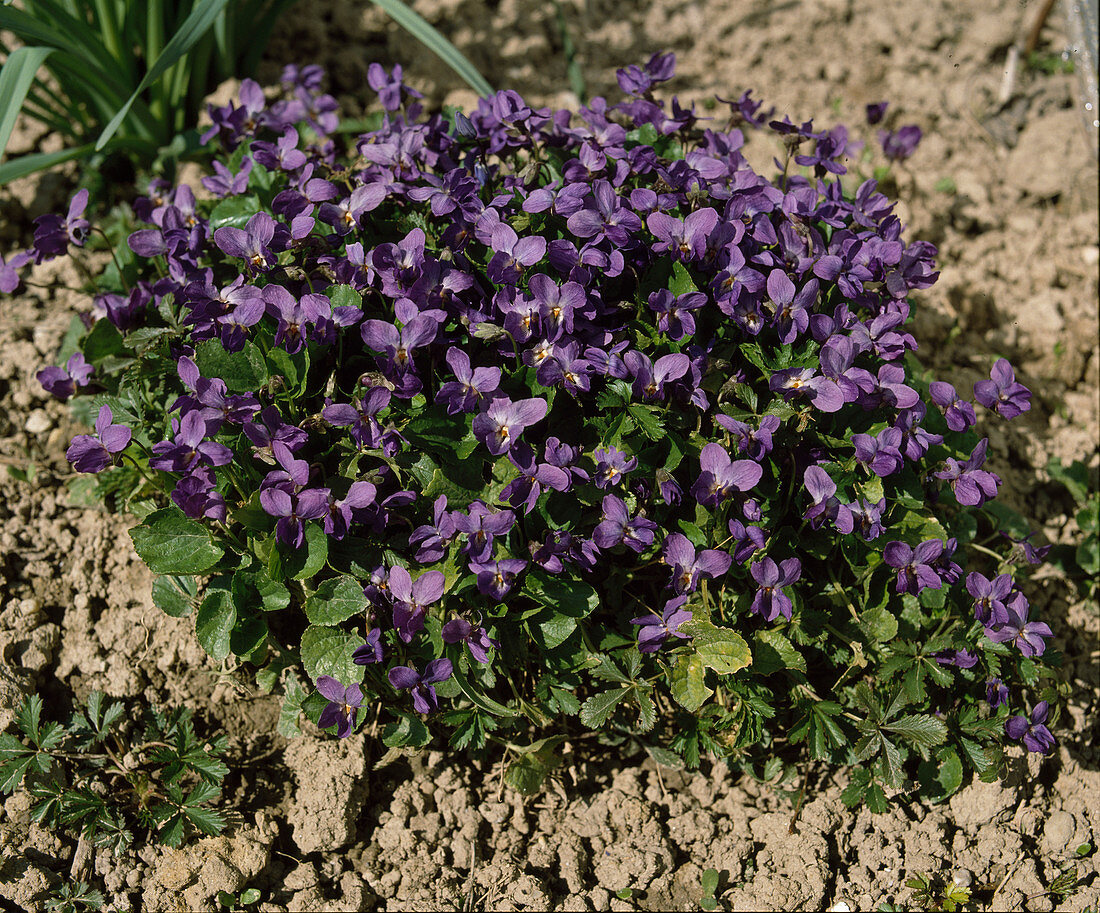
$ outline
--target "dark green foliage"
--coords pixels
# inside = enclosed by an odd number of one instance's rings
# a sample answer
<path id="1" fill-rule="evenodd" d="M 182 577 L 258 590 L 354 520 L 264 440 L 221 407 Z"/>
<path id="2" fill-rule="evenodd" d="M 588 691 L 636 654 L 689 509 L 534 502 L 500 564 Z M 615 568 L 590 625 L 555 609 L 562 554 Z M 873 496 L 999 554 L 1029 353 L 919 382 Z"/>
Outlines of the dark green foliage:
<path id="1" fill-rule="evenodd" d="M 228 769 L 222 759 L 226 745 L 225 735 L 204 743 L 196 736 L 188 710 L 148 711 L 143 729 L 137 731 L 119 701 L 106 702 L 101 692 L 91 692 L 83 709 L 75 710 L 67 724 L 41 722 L 42 700 L 38 695 L 29 696 L 17 713 L 16 725 L 22 736 L 0 733 L 0 791 L 7 794 L 23 788 L 32 798 L 31 819 L 47 827 L 81 835 L 119 856 L 136 837 L 178 847 L 190 833 L 219 834 L 225 825 L 222 815 L 208 806 L 216 800 Z M 95 892 L 58 898 L 70 906 L 57 909 L 94 908 Z"/>

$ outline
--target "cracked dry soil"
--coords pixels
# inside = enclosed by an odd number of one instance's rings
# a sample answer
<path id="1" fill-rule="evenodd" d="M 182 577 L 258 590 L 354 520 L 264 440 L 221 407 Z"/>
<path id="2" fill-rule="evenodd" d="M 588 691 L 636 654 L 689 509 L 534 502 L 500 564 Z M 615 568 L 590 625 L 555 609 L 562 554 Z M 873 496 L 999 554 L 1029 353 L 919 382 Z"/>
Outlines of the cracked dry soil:
<path id="1" fill-rule="evenodd" d="M 1097 615 L 1051 567 L 1037 572 L 1028 595 L 1054 629 L 1072 693 L 1057 752 L 1046 760 L 1016 752 L 1004 783 L 970 785 L 942 805 L 910 804 L 879 816 L 841 805 L 842 779 L 815 768 L 793 833 L 790 802 L 717 764 L 686 774 L 591 747 L 573 747 L 558 777 L 528 799 L 502 785 L 501 769 L 433 751 L 374 771 L 380 750 L 363 733 L 340 743 L 314 733 L 289 743 L 273 733 L 279 705 L 216 669 L 194 640 L 190 619 L 167 618 L 150 603 L 150 577 L 129 547 L 127 520 L 69 504 L 64 447 L 75 430 L 64 406 L 49 399 L 33 379 L 38 366 L 52 362 L 73 312 L 87 306 L 63 263 L 36 268 L 38 288 L 0 304 L 0 462 L 38 468 L 33 485 L 0 474 L 0 728 L 24 694 L 37 692 L 58 707 L 95 689 L 141 702 L 190 705 L 207 731 L 224 730 L 232 737 L 226 807 L 236 809 L 227 833 L 175 850 L 141 846 L 121 858 L 93 852 L 84 875 L 105 890 L 111 910 L 215 910 L 217 890 L 261 889 L 260 910 L 619 910 L 697 909 L 703 869 L 719 869 L 722 909 L 869 909 L 909 899 L 906 877 L 937 874 L 971 885 L 987 909 L 1053 910 L 1046 888 L 1064 865 L 1074 864 L 1083 888 L 1063 905 L 1073 911 L 1100 904 L 1099 854 L 1073 862 L 1073 848 L 1100 838 L 1100 755 L 1094 743 L 1099 695 Z M 1097 167 L 1080 124 L 1072 75 L 1024 72 L 1012 104 L 1001 111 L 996 101 L 1005 54 L 1035 16 L 1035 4 L 830 0 L 763 5 L 729 0 L 563 0 L 563 10 L 592 94 L 617 95 L 613 70 L 666 48 L 677 52 L 680 69 L 667 90 L 688 101 L 750 89 L 794 118 L 859 126 L 866 103 L 888 99 L 896 123 L 917 122 L 926 138 L 899 175 L 900 216 L 910 235 L 939 245 L 942 276 L 915 306 L 921 357 L 942 377 L 966 388 L 1003 354 L 1036 394 L 1032 411 L 1011 426 L 989 423 L 991 463 L 1005 481 L 1004 496 L 1053 542 L 1076 542 L 1072 505 L 1044 471 L 1049 457 L 1098 462 Z M 431 103 L 472 104 L 443 65 L 366 3 L 319 0 L 295 9 L 280 26 L 260 79 L 272 83 L 282 62 L 323 62 L 348 114 L 363 106 L 366 64 L 400 62 Z M 539 104 L 572 106 L 553 6 L 534 0 L 416 0 L 413 5 L 462 49 L 495 85 L 512 87 Z M 15 794 L 0 806 L 0 908 L 41 910 L 49 888 L 69 879 L 76 844 L 30 824 L 27 797 Z M 16 181 L 0 192 L 0 241 L 7 250 L 26 243 L 32 219 L 64 202 L 71 174 Z M 17 135 L 24 149 L 50 149 L 57 139 L 26 128 Z M 1066 42 L 1057 16 L 1043 32 L 1041 48 L 1058 52 Z"/>

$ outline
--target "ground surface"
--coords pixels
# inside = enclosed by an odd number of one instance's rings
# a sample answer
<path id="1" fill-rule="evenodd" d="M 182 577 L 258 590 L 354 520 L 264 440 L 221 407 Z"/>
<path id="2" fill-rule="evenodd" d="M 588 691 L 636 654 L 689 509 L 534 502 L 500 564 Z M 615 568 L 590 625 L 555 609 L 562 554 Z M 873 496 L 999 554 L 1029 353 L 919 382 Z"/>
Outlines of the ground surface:
<path id="1" fill-rule="evenodd" d="M 883 902 L 908 900 L 907 876 L 936 873 L 974 886 L 988 909 L 1053 909 L 1045 890 L 1078 845 L 1100 839 L 1100 755 L 1094 743 L 1098 703 L 1097 617 L 1054 572 L 1040 570 L 1029 593 L 1056 631 L 1072 693 L 1058 752 L 1046 760 L 1017 758 L 1003 784 L 969 786 L 942 806 L 911 806 L 880 817 L 842 807 L 841 782 L 816 770 L 794 834 L 789 802 L 717 765 L 692 774 L 657 769 L 651 761 L 574 749 L 559 779 L 530 800 L 502 786 L 500 769 L 433 754 L 372 771 L 379 751 L 363 734 L 341 743 L 312 734 L 290 743 L 272 734 L 278 706 L 216 670 L 194 641 L 190 620 L 165 618 L 149 601 L 150 578 L 129 547 L 126 521 L 68 505 L 63 450 L 74 429 L 63 406 L 48 399 L 32 378 L 36 368 L 52 360 L 80 296 L 34 289 L 0 305 L 0 462 L 38 468 L 33 485 L 0 475 L 0 729 L 22 694 L 37 690 L 56 702 L 97 689 L 142 703 L 183 703 L 232 737 L 231 775 L 225 793 L 239 813 L 226 835 L 174 851 L 146 848 L 121 859 L 94 853 L 84 874 L 105 889 L 112 909 L 215 909 L 215 891 L 259 887 L 265 909 L 697 909 L 703 869 L 720 870 L 719 905 L 726 909 L 873 909 Z M 922 357 L 944 378 L 966 389 L 1003 354 L 1036 395 L 1032 412 L 1012 426 L 990 425 L 992 468 L 1006 479 L 1006 498 L 1056 542 L 1074 542 L 1072 504 L 1044 470 L 1050 457 L 1098 463 L 1097 169 L 1074 105 L 1074 77 L 1025 71 L 1007 108 L 996 104 L 1006 52 L 1035 16 L 1035 4 L 842 0 L 764 4 L 726 0 L 563 0 L 564 14 L 592 93 L 615 95 L 613 70 L 664 48 L 678 52 L 679 71 L 669 90 L 688 100 L 749 89 L 798 121 L 861 124 L 864 104 L 889 99 L 892 124 L 917 122 L 927 137 L 899 178 L 900 212 L 910 234 L 938 244 L 943 277 L 916 305 Z M 572 106 L 553 5 L 537 0 L 419 0 L 414 5 L 464 50 L 497 87 L 513 87 L 539 103 Z M 471 103 L 440 63 L 364 3 L 312 0 L 280 29 L 272 55 L 280 61 L 323 62 L 348 104 L 360 104 L 369 61 L 400 62 L 433 102 Z M 38 908 L 48 885 L 68 879 L 75 845 L 29 825 L 27 801 L 15 795 L 0 808 L 0 905 Z M 57 206 L 67 190 L 64 176 L 17 183 L 0 194 L 0 242 L 6 250 L 25 238 L 30 219 Z M 1100 902 L 1096 853 L 1075 865 L 1085 887 L 1062 906 L 1075 911 Z M 1057 16 L 1043 33 L 1040 50 L 1059 52 L 1066 41 Z M 24 133 L 25 147 L 49 148 L 53 139 Z M 47 264 L 35 280 L 73 279 Z"/>

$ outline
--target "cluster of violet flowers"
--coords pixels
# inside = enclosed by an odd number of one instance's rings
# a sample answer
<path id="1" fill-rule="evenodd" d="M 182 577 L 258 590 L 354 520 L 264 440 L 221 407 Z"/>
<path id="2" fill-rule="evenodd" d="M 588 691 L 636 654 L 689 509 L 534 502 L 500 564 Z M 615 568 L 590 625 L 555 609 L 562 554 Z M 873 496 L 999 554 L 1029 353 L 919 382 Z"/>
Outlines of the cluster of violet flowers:
<path id="1" fill-rule="evenodd" d="M 624 102 L 595 99 L 577 112 L 531 107 L 515 91 L 499 91 L 468 114 L 426 115 L 400 73 L 372 65 L 369 76 L 385 114 L 344 159 L 333 136 L 339 120 L 316 67 L 286 69 L 287 97 L 273 102 L 247 79 L 237 102 L 212 110 L 208 139 L 226 151 L 202 186 L 218 202 L 253 201 L 257 210 L 218 228 L 190 187 L 155 182 L 133 210 L 144 226 L 128 236 L 129 250 L 159 271 L 95 298 L 93 314 L 123 334 L 162 324 L 159 314 L 170 306 L 184 331 L 165 353 L 176 393 L 147 452 L 104 403 L 93 434 L 76 436 L 67 454 L 78 471 L 102 472 L 127 455 L 159 474 L 178 510 L 218 531 L 235 528 L 235 504 L 258 503 L 279 549 L 302 551 L 313 526 L 333 542 L 370 543 L 378 562 L 363 580 L 364 609 L 355 666 L 387 672 L 364 683 L 319 676 L 323 723 L 348 736 L 367 690 L 406 692 L 417 714 L 438 709 L 437 691 L 459 664 L 509 669 L 505 634 L 522 636 L 532 574 L 599 585 L 613 568 L 634 568 L 629 597 L 648 611 L 598 609 L 593 625 L 630 632 L 643 655 L 692 649 L 686 626 L 720 593 L 747 595 L 739 610 L 730 598 L 716 620 L 744 632 L 788 622 L 813 599 L 821 567 L 785 526 L 882 556 L 900 597 L 964 585 L 985 638 L 1032 658 L 1042 654 L 1051 629 L 1029 618 L 1028 602 L 1010 575 L 964 574 L 965 550 L 955 538 L 896 539 L 901 486 L 929 501 L 978 508 L 995 496 L 1001 479 L 986 468 L 987 440 L 952 450 L 976 422 L 974 403 L 1009 420 L 1030 408 L 1030 394 L 1002 358 L 967 400 L 944 381 L 923 389 L 906 368 L 911 295 L 936 281 L 933 245 L 902 239 L 903 227 L 874 180 L 844 184 L 857 145 L 842 126 L 824 130 L 777 119 L 746 91 L 711 119 L 653 92 L 675 72 L 673 55 L 654 55 L 647 64 L 618 71 Z M 292 395 L 284 378 L 247 393 L 200 372 L 200 348 L 214 343 L 230 356 L 258 350 L 273 377 L 292 362 L 321 376 Z M 6 262 L 5 271 L 52 258 L 88 237 L 83 191 L 64 217 L 41 217 L 32 249 Z M 108 388 L 118 380 L 77 354 L 38 377 L 60 399 Z M 740 152 L 748 131 L 772 132 L 787 152 L 777 181 L 754 172 Z M 453 487 L 433 496 L 412 467 L 418 456 L 446 476 L 458 451 L 481 491 Z M 914 126 L 881 137 L 888 159 L 908 158 L 921 136 Z M 1013 716 L 1004 731 L 1036 751 L 1049 747 L 1034 717 L 1026 736 Z M 417 433 L 427 420 L 448 422 L 450 440 L 432 449 Z M 979 643 L 947 651 L 963 669 Z M 998 679 L 988 694 L 993 708 L 1009 699 Z"/>

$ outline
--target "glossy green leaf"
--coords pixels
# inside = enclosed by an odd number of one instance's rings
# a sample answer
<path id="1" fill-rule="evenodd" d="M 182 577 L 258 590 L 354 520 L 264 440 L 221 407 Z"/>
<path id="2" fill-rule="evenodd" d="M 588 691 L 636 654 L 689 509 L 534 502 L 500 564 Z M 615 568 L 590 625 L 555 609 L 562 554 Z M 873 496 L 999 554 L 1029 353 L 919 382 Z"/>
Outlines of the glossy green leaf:
<path id="1" fill-rule="evenodd" d="M 232 653 L 245 661 L 258 663 L 263 661 L 268 632 L 267 622 L 261 617 L 253 615 L 239 615 L 233 627 L 230 637 L 230 648 Z"/>
<path id="2" fill-rule="evenodd" d="M 548 574 L 540 569 L 534 569 L 528 573 L 524 583 L 524 592 L 537 602 L 561 614 L 568 615 L 578 619 L 586 617 L 599 606 L 599 597 L 594 587 L 579 581 L 566 581 Z"/>
<path id="3" fill-rule="evenodd" d="M 368 606 L 361 583 L 346 575 L 324 581 L 307 600 L 304 607 L 307 617 L 311 624 L 324 625 L 336 625 L 361 612 Z"/>
<path id="4" fill-rule="evenodd" d="M 713 692 L 705 683 L 705 665 L 698 655 L 685 653 L 680 656 L 673 668 L 670 683 L 672 696 L 683 708 L 693 713 L 698 710 Z"/>
<path id="5" fill-rule="evenodd" d="M 466 675 L 462 672 L 458 665 L 454 665 L 452 676 L 465 696 L 476 706 L 482 710 L 494 716 L 505 717 L 516 717 L 519 713 L 485 695 L 477 686 L 470 682 Z"/>
<path id="6" fill-rule="evenodd" d="M 346 686 L 361 682 L 363 678 L 364 667 L 353 662 L 352 655 L 363 642 L 362 638 L 335 627 L 316 625 L 311 625 L 303 632 L 300 651 L 303 665 L 311 680 L 315 681 L 321 675 L 329 675 Z"/>
<path id="7" fill-rule="evenodd" d="M 208 339 L 199 344 L 195 354 L 195 362 L 201 375 L 206 378 L 219 378 L 224 381 L 228 390 L 232 393 L 256 392 L 267 380 L 267 368 L 263 354 L 255 343 L 248 340 L 240 351 L 228 353 L 218 339 Z"/>
<path id="8" fill-rule="evenodd" d="M 163 575 L 155 578 L 152 587 L 152 596 L 154 604 L 168 615 L 174 617 L 185 617 L 193 612 L 197 588 L 192 576 Z"/>
<path id="9" fill-rule="evenodd" d="M 567 640 L 577 628 L 577 619 L 571 616 L 555 613 L 538 623 L 538 628 L 541 635 L 541 645 L 544 649 L 551 650 L 559 646 Z"/>
<path id="10" fill-rule="evenodd" d="M 629 694 L 631 689 L 621 687 L 608 691 L 599 693 L 587 699 L 583 704 L 580 711 L 580 719 L 583 724 L 593 729 L 597 729 L 603 726 L 616 706 Z"/>
<path id="11" fill-rule="evenodd" d="M 715 626 L 709 622 L 701 619 L 694 619 L 682 625 L 681 630 L 692 635 L 692 644 L 701 663 L 706 667 L 712 669 L 720 674 L 732 674 L 751 664 L 752 656 L 748 644 L 740 635 L 731 630 Z"/>
<path id="12" fill-rule="evenodd" d="M 330 286 L 324 293 L 329 299 L 333 308 L 340 307 L 349 307 L 362 308 L 363 300 L 362 294 L 350 285 L 343 284 Z"/>
<path id="13" fill-rule="evenodd" d="M 216 589 L 207 593 L 196 615 L 196 636 L 203 649 L 214 659 L 219 662 L 225 660 L 230 652 L 230 638 L 236 618 L 236 611 L 230 591 L 222 589 Z"/>
<path id="14" fill-rule="evenodd" d="M 154 573 L 180 575 L 200 574 L 212 567 L 221 557 L 224 552 L 201 523 L 187 518 L 175 507 L 160 509 L 148 516 L 142 524 L 130 530 L 130 535 L 137 553 Z"/>
<path id="15" fill-rule="evenodd" d="M 959 755 L 954 748 L 947 747 L 936 754 L 934 758 L 922 762 L 918 768 L 918 779 L 922 787 L 921 796 L 933 802 L 941 802 L 953 795 L 963 785 L 964 769 Z"/>
<path id="16" fill-rule="evenodd" d="M 753 653 L 753 668 L 759 674 L 766 676 L 782 669 L 790 669 L 805 673 L 807 668 L 805 658 L 782 633 L 765 628 L 754 635 L 755 646 Z"/>
<path id="17" fill-rule="evenodd" d="M 278 547 L 283 569 L 292 579 L 299 580 L 309 579 L 324 567 L 328 552 L 328 537 L 320 526 L 315 523 L 307 523 L 305 527 L 304 541 L 301 547 L 296 548 L 279 543 Z"/>
<path id="18" fill-rule="evenodd" d="M 209 219 L 209 228 L 211 232 L 222 227 L 231 227 L 244 228 L 248 221 L 263 208 L 259 200 L 255 195 L 250 195 L 228 197 L 219 202 L 212 210 Z"/>
<path id="19" fill-rule="evenodd" d="M 520 750 L 519 755 L 509 765 L 505 775 L 506 782 L 524 795 L 533 795 L 540 790 L 547 776 L 562 763 L 562 758 L 557 748 L 564 740 L 564 736 L 557 736 L 540 740 L 532 745 Z"/>

